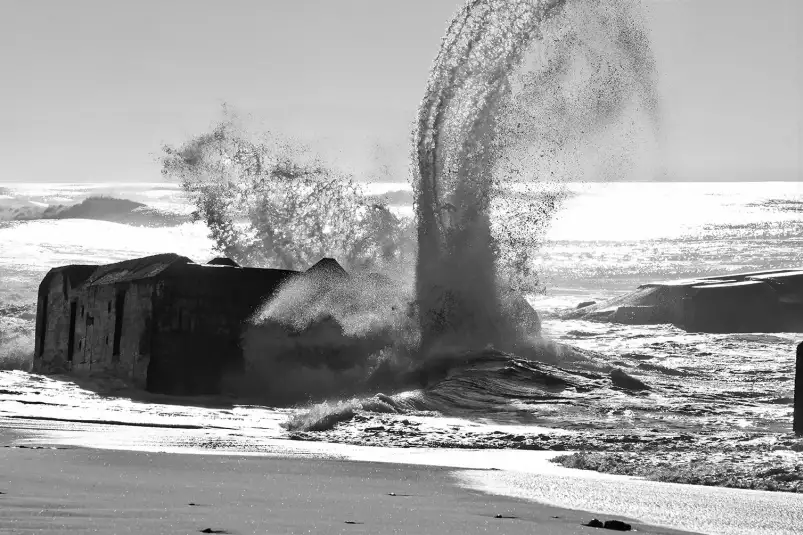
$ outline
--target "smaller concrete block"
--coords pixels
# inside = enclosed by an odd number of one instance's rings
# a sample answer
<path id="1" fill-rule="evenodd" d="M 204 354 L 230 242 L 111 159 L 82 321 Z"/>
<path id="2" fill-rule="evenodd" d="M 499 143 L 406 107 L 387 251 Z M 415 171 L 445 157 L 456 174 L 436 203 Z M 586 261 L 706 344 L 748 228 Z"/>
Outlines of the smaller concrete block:
<path id="1" fill-rule="evenodd" d="M 668 323 L 692 332 L 728 333 L 747 332 L 800 332 L 803 328 L 803 269 L 778 269 L 764 271 L 643 284 L 635 291 L 603 302 L 566 311 L 560 316 L 566 319 L 582 319 L 592 321 L 608 321 L 632 325 Z"/>

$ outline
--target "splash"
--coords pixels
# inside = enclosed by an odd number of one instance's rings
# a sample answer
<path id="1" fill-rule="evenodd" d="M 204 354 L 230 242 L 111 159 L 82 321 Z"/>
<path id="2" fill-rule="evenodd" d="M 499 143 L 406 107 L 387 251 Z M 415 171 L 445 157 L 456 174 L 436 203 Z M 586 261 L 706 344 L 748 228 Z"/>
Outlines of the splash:
<path id="1" fill-rule="evenodd" d="M 292 403 L 363 393 L 379 386 L 377 380 L 391 365 L 394 370 L 387 379 L 395 380 L 399 369 L 418 345 L 417 335 L 409 306 L 411 291 L 405 279 L 395 279 L 386 274 L 370 273 L 346 273 L 313 269 L 284 283 L 255 316 L 243 333 L 242 344 L 247 370 L 246 377 L 232 378 L 228 386 L 234 391 L 248 396 L 269 398 L 271 402 Z"/>
<path id="2" fill-rule="evenodd" d="M 359 275 L 335 284 L 316 285 L 312 279 L 286 286 L 270 301 L 244 339 L 245 355 L 255 365 L 250 377 L 268 376 L 271 396 L 280 391 L 297 400 L 337 396 L 357 396 L 380 389 L 433 388 L 451 371 L 470 365 L 490 348 L 547 363 L 564 362 L 564 354 L 535 339 L 541 324 L 524 297 L 534 287 L 533 255 L 564 195 L 560 180 L 576 179 L 575 155 L 586 146 L 605 152 L 598 141 L 639 113 L 655 124 L 655 92 L 651 81 L 653 65 L 646 39 L 630 0 L 471 0 L 452 21 L 435 62 L 419 114 L 414 140 L 414 190 L 418 245 L 414 282 L 398 284 Z M 297 336 L 290 351 L 273 350 L 276 324 L 304 333 L 305 347 L 298 347 Z M 288 353 L 286 372 L 276 358 Z M 534 162 L 532 155 L 540 151 L 549 157 Z M 321 414 L 341 411 L 333 406 Z"/>
<path id="3" fill-rule="evenodd" d="M 2 316 L 0 319 L 0 328 L 4 329 L 8 328 L 6 334 L 0 329 L 0 371 L 5 370 L 18 370 L 31 371 L 33 363 L 33 353 L 32 349 L 34 346 L 33 333 L 22 330 L 15 330 L 4 324 Z"/>
<path id="4" fill-rule="evenodd" d="M 499 177 L 512 147 L 528 148 L 539 142 L 554 155 L 578 145 L 575 141 L 592 137 L 628 109 L 638 95 L 640 103 L 654 115 L 656 98 L 651 76 L 653 66 L 645 34 L 636 22 L 629 2 L 544 0 L 470 0 L 451 22 L 433 67 L 419 112 L 414 141 L 419 254 L 416 269 L 416 290 L 423 354 L 455 346 L 478 350 L 489 345 L 513 350 L 519 333 L 506 305 L 505 278 L 530 265 L 527 249 L 534 247 L 557 204 L 525 203 L 518 215 L 501 222 L 493 220 L 494 201 L 507 200 L 509 213 L 522 196 L 510 195 L 510 176 Z M 541 62 L 532 60 L 533 45 L 543 42 Z M 526 58 L 537 64 L 530 72 L 519 72 Z M 557 94 L 553 99 L 540 90 L 543 86 Z M 535 177 L 523 177 L 524 192 Z M 592 26 L 597 32 L 583 33 Z"/>

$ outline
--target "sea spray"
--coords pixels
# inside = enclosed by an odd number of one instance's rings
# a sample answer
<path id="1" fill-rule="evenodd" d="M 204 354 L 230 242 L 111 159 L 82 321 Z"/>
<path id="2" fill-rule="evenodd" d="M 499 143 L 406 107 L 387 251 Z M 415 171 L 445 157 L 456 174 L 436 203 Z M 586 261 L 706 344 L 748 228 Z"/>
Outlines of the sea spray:
<path id="1" fill-rule="evenodd" d="M 179 182 L 186 197 L 195 208 L 192 219 L 204 222 L 216 250 L 242 266 L 302 270 L 323 256 L 334 256 L 348 269 L 378 269 L 387 264 L 404 264 L 412 253 L 413 233 L 406 220 L 397 216 L 380 200 L 369 197 L 354 176 L 328 164 L 301 143 L 269 131 L 258 132 L 241 116 L 224 105 L 222 119 L 208 132 L 195 136 L 179 146 L 165 145 L 159 158 L 163 176 Z"/>
<path id="2" fill-rule="evenodd" d="M 495 153 L 496 111 L 502 98 L 507 94 L 509 73 L 519 62 L 541 20 L 563 2 L 469 1 L 449 26 L 433 68 L 419 113 L 414 142 L 417 162 L 415 166 L 419 247 L 416 274 L 416 293 L 424 352 L 431 351 L 437 345 L 459 344 L 464 347 L 501 346 L 509 333 L 497 292 L 495 244 L 492 237 L 489 212 L 493 183 L 491 179 Z"/>
<path id="3" fill-rule="evenodd" d="M 247 374 L 243 377 L 231 377 L 231 386 L 240 393 L 282 403 L 291 403 L 364 393 L 372 389 L 395 386 L 399 370 L 404 369 L 419 345 L 414 309 L 410 306 L 412 291 L 409 277 L 394 278 L 388 274 L 354 272 L 348 275 L 342 272 L 313 269 L 284 283 L 253 318 L 243 333 L 242 344 Z"/>
<path id="4" fill-rule="evenodd" d="M 658 147 L 661 137 L 661 120 L 656 68 L 642 11 L 637 0 L 574 0 L 566 3 L 557 14 L 541 24 L 541 38 L 534 41 L 518 68 L 511 75 L 511 94 L 498 111 L 502 167 L 495 174 L 497 180 L 516 179 L 518 184 L 548 181 L 564 178 L 598 180 L 647 179 L 660 174 L 662 166 Z"/>
<path id="5" fill-rule="evenodd" d="M 340 334 L 359 339 L 384 340 L 388 345 L 375 352 L 353 351 L 345 361 L 337 350 L 310 360 L 300 351 L 293 361 L 304 373 L 275 374 L 274 362 L 265 369 L 284 392 L 296 388 L 295 399 L 318 399 L 334 394 L 351 397 L 386 384 L 391 389 L 426 387 L 428 395 L 437 395 L 437 383 L 451 373 L 484 360 L 502 350 L 543 362 L 575 365 L 586 357 L 531 338 L 539 330 L 538 320 L 523 298 L 534 282 L 532 255 L 566 193 L 560 182 L 578 178 L 577 153 L 584 145 L 595 149 L 605 133 L 636 113 L 648 116 L 647 122 L 656 122 L 651 58 L 644 33 L 629 0 L 571 0 L 563 1 L 486 0 L 468 2 L 451 23 L 431 75 L 419 113 L 414 140 L 414 187 L 418 245 L 414 290 L 371 286 L 365 278 L 316 290 L 286 286 L 266 306 L 258 322 L 265 331 L 246 344 L 248 356 L 268 355 L 258 340 L 269 341 L 268 325 L 277 322 L 300 329 L 322 320 L 336 326 Z M 310 345 L 320 344 L 315 332 L 307 331 Z M 330 405 L 343 417 L 354 412 Z M 359 397 L 348 406 L 359 407 Z M 331 412 L 318 407 L 322 417 Z M 368 380 L 355 379 L 369 373 Z"/>
<path id="6" fill-rule="evenodd" d="M 518 322 L 511 318 L 505 304 L 511 293 L 504 284 L 529 267 L 530 253 L 558 203 L 525 203 L 507 203 L 507 211 L 520 216 L 493 219 L 494 201 L 517 199 L 505 185 L 526 183 L 539 177 L 498 176 L 505 152 L 517 145 L 527 148 L 546 142 L 541 148 L 555 154 L 579 139 L 588 139 L 613 123 L 629 106 L 643 106 L 655 124 L 657 107 L 653 79 L 653 65 L 645 34 L 633 17 L 630 2 L 543 0 L 471 0 L 450 24 L 436 59 L 419 112 L 414 139 L 415 148 L 416 208 L 419 246 L 416 273 L 416 294 L 424 355 L 454 346 L 477 349 L 487 346 L 515 350 L 521 335 Z M 513 77 L 538 39 L 548 31 L 545 58 L 531 73 Z M 588 59 L 585 72 L 570 72 L 579 59 Z M 537 89 L 540 84 L 562 96 L 550 99 Z M 546 27 L 547 21 L 561 17 L 553 27 Z M 591 34 L 580 33 L 592 26 L 598 31 Z M 561 15 L 570 4 L 570 15 Z"/>
<path id="7" fill-rule="evenodd" d="M 32 349 L 34 345 L 33 333 L 26 333 L 24 332 L 16 333 L 12 331 L 8 334 L 0 331 L 0 371 L 5 370 L 18 370 L 29 371 L 32 369 L 34 357 Z M 0 328 L 5 328 L 6 326 L 2 324 L 2 318 L 0 318 Z"/>

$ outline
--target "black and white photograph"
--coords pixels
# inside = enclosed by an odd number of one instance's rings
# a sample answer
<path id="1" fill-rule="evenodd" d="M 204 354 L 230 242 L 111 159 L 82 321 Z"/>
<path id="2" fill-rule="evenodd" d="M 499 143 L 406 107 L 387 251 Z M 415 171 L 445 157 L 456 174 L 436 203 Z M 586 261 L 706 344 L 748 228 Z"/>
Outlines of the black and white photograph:
<path id="1" fill-rule="evenodd" d="M 795 0 L 0 0 L 0 534 L 91 534 L 586 535 L 626 532 L 659 535 L 803 535 L 803 1 Z"/>

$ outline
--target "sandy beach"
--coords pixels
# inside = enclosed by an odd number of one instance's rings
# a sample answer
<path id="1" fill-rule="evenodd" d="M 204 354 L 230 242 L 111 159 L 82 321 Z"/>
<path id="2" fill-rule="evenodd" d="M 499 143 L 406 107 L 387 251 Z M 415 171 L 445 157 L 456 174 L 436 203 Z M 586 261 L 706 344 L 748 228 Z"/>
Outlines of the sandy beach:
<path id="1" fill-rule="evenodd" d="M 278 425 L 288 414 L 257 407 L 217 407 L 175 405 L 95 394 L 69 383 L 39 376 L 31 385 L 14 380 L 27 376 L 18 372 L 2 372 L 7 381 L 0 388 L 0 458 L 0 533 L 28 533 L 76 531 L 103 533 L 192 533 L 215 528 L 232 533 L 421 533 L 595 533 L 582 525 L 593 518 L 628 520 L 640 533 L 673 533 L 670 529 L 717 535 L 798 535 L 803 532 L 803 495 L 666 483 L 563 467 L 549 460 L 565 451 L 466 448 L 400 447 L 299 440 Z M 436 437 L 461 422 L 455 418 L 441 418 L 420 427 Z"/>
<path id="2" fill-rule="evenodd" d="M 446 468 L 306 458 L 300 459 L 263 457 L 153 453 L 65 447 L 20 447 L 11 444 L 13 437 L 7 433 L 0 438 L 0 533 L 233 533 L 349 533 L 459 534 L 484 533 L 531 534 L 570 534 L 593 533 L 595 529 L 581 526 L 595 515 L 467 490 L 457 486 L 452 470 Z M 680 532 L 633 523 L 638 533 L 665 534 Z"/>

